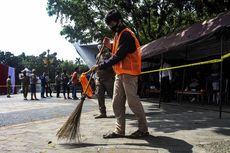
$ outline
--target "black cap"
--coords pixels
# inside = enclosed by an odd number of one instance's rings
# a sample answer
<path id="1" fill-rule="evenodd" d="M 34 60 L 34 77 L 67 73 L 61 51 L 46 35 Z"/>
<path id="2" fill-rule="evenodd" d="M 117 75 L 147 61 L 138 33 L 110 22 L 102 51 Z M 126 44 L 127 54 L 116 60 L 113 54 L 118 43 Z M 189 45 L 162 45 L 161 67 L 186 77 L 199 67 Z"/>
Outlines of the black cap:
<path id="1" fill-rule="evenodd" d="M 114 9 L 112 10 L 111 10 L 107 13 L 105 17 L 105 21 L 107 25 L 110 24 L 111 21 L 114 21 L 123 20 L 121 15 L 119 11 L 115 9 Z"/>

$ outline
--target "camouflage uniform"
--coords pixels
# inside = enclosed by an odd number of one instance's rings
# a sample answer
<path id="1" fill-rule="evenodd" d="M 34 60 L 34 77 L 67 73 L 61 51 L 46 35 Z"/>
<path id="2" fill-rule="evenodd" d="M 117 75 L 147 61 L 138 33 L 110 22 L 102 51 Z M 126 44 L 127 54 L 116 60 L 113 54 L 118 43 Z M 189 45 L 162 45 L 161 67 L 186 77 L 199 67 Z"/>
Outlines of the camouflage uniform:
<path id="1" fill-rule="evenodd" d="M 99 109 L 101 114 L 97 117 L 95 118 L 100 118 L 100 116 L 102 117 L 106 117 L 105 97 L 105 92 L 107 92 L 107 94 L 111 99 L 113 95 L 114 75 L 115 77 L 115 75 L 112 67 L 109 67 L 109 68 L 101 70 L 98 70 L 96 73 L 96 94 L 98 99 Z M 109 49 L 104 49 L 104 51 L 99 60 L 99 64 L 103 62 L 111 57 L 111 53 Z M 97 56 L 97 60 L 99 57 L 99 53 Z"/>

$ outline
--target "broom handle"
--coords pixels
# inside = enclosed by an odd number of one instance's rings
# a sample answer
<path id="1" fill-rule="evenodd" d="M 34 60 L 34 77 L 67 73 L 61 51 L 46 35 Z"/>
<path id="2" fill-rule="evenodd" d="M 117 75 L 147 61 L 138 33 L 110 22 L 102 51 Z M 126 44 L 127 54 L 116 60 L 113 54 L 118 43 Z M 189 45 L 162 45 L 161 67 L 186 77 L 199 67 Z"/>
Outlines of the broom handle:
<path id="1" fill-rule="evenodd" d="M 87 84 L 85 91 L 84 90 L 83 95 L 86 95 L 86 93 L 88 89 L 90 83 L 92 79 L 94 72 L 92 71 L 90 75 L 90 77 Z M 98 64 L 101 56 L 104 50 L 105 46 L 104 44 L 103 44 L 99 52 L 99 55 L 96 61 L 96 64 Z"/>

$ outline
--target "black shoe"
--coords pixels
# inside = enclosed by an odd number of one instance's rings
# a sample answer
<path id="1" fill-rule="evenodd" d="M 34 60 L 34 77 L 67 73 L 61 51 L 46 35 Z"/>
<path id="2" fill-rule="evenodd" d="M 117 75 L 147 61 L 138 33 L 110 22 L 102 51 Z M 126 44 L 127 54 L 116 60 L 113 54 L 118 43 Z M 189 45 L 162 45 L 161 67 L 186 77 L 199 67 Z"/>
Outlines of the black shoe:
<path id="1" fill-rule="evenodd" d="M 107 118 L 107 115 L 105 114 L 101 114 L 97 116 L 96 115 L 95 119 L 103 118 Z"/>
<path id="2" fill-rule="evenodd" d="M 134 139 L 137 139 L 149 136 L 149 132 L 143 132 L 139 130 L 136 131 L 127 137 Z"/>
<path id="3" fill-rule="evenodd" d="M 103 136 L 104 139 L 108 139 L 117 138 L 123 138 L 126 136 L 119 134 L 118 134 L 114 132 L 109 132 L 111 133 L 108 133 L 104 135 Z"/>

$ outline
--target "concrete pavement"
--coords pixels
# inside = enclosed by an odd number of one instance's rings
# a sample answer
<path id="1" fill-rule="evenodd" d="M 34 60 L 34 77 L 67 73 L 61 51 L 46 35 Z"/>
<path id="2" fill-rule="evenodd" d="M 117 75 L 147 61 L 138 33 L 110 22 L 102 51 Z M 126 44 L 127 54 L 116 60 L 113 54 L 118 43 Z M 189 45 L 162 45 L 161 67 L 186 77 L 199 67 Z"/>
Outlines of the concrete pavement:
<path id="1" fill-rule="evenodd" d="M 85 102 L 83 107 L 88 107 L 89 104 L 92 109 L 91 109 L 82 113 L 80 126 L 81 130 L 82 139 L 81 143 L 67 143 L 64 141 L 57 140 L 56 133 L 66 120 L 68 117 L 58 117 L 50 119 L 0 127 L 0 153 L 6 153 L 10 152 L 15 153 L 72 153 L 78 152 L 83 153 L 143 153 L 197 153 L 230 153 L 230 114 L 224 113 L 222 119 L 218 119 L 218 112 L 194 108 L 183 105 L 162 104 L 162 108 L 159 109 L 156 103 L 143 100 L 143 104 L 146 112 L 149 128 L 150 136 L 146 138 L 137 140 L 135 139 L 122 138 L 114 139 L 103 139 L 101 135 L 113 130 L 115 123 L 111 106 L 111 100 L 106 98 L 106 104 L 109 118 L 99 119 L 94 119 L 95 114 L 98 114 L 97 101 L 96 99 L 87 99 Z M 133 132 L 137 129 L 137 126 L 135 118 L 131 111 L 127 108 L 126 133 L 127 135 Z M 6 97 L 0 97 L 2 101 Z M 73 103 L 72 107 L 75 106 L 77 105 Z M 63 99 L 59 102 L 62 103 Z M 53 142 L 49 144 L 48 142 Z"/>

